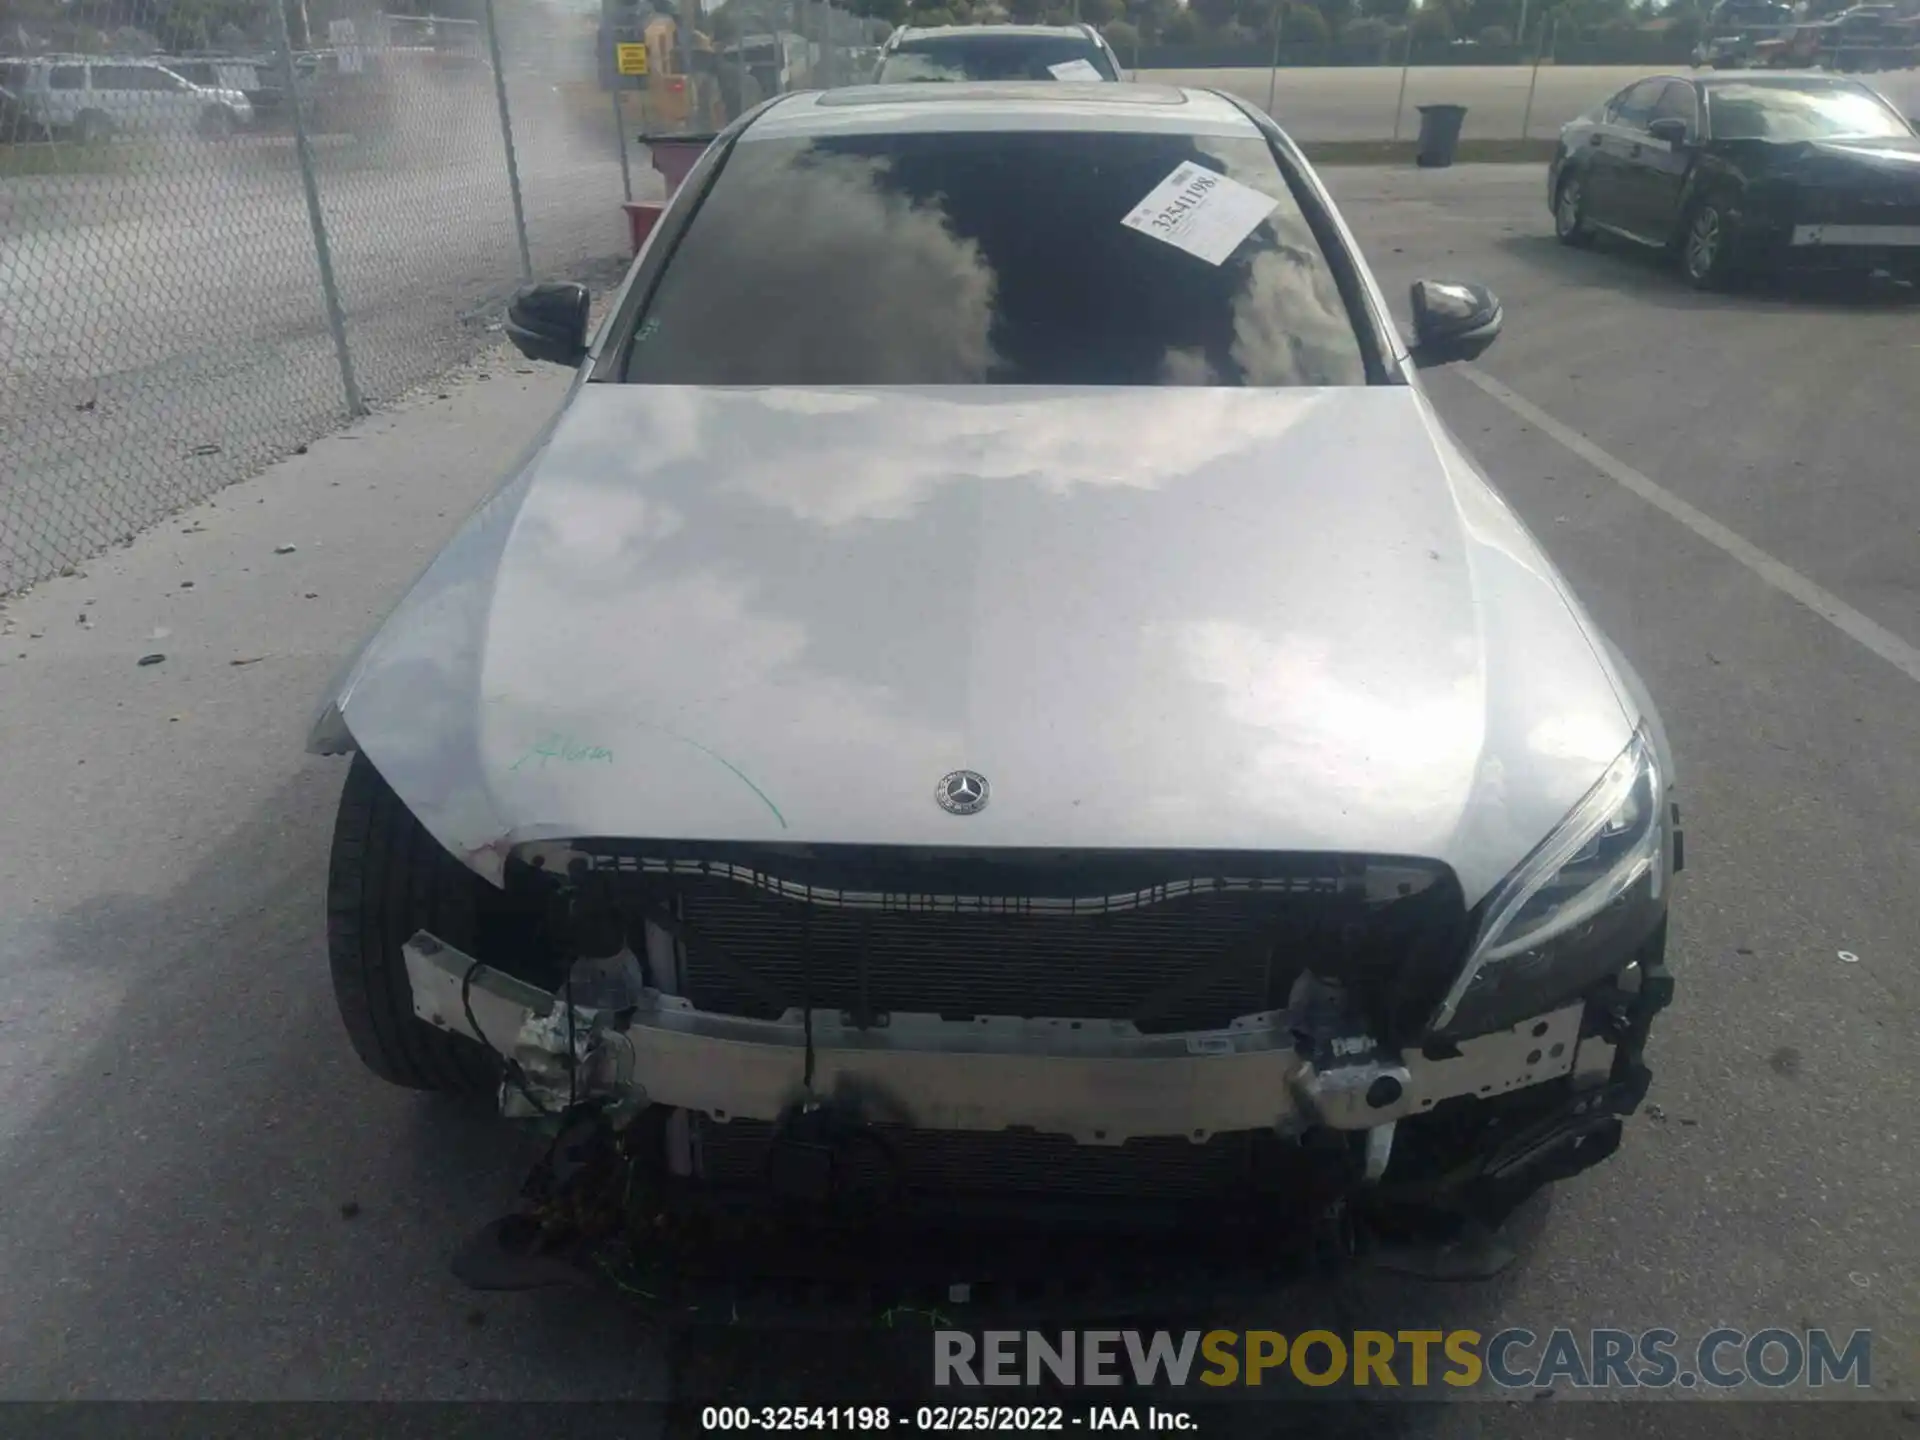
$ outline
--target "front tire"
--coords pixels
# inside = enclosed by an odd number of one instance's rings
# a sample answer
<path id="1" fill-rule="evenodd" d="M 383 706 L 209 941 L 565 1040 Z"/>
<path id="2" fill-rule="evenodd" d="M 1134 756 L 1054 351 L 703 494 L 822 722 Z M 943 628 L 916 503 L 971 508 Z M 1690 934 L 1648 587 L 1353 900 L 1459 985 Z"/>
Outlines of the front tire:
<path id="1" fill-rule="evenodd" d="M 1577 173 L 1562 175 L 1555 192 L 1554 219 L 1556 238 L 1563 244 L 1575 247 L 1584 247 L 1592 244 L 1594 233 L 1586 219 L 1583 178 Z"/>
<path id="2" fill-rule="evenodd" d="M 418 1090 L 472 1094 L 491 1090 L 499 1074 L 497 1060 L 474 1040 L 435 1028 L 415 1016 L 402 946 L 422 928 L 471 955 L 475 950 L 481 879 L 449 855 L 411 814 L 364 755 L 355 754 L 345 783 L 332 842 L 327 901 L 327 929 L 330 966 L 337 1007 L 354 1049 L 367 1068 L 389 1083 Z"/>
<path id="3" fill-rule="evenodd" d="M 1699 200 L 1690 206 L 1681 225 L 1678 243 L 1682 272 L 1693 287 L 1702 290 L 1727 289 L 1734 275 L 1733 240 L 1724 210 L 1711 198 Z"/>

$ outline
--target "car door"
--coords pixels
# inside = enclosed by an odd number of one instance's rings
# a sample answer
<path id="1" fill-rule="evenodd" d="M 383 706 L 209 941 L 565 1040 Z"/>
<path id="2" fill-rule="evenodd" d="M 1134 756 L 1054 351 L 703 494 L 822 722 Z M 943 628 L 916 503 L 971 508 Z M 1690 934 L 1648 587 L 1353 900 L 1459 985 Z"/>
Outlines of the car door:
<path id="1" fill-rule="evenodd" d="M 56 128 L 72 126 L 87 106 L 87 67 L 82 64 L 55 64 L 48 69 L 46 77 L 46 124 Z"/>
<path id="2" fill-rule="evenodd" d="M 1586 193 L 1586 219 L 1613 229 L 1629 229 L 1628 214 L 1631 201 L 1631 184 L 1627 177 L 1629 155 L 1649 139 L 1646 130 L 1667 83 L 1665 76 L 1639 82 L 1625 90 L 1608 107 L 1590 135 Z"/>
<path id="3" fill-rule="evenodd" d="M 110 63 L 89 64 L 89 108 L 107 116 L 115 130 L 125 133 L 136 133 L 152 128 L 146 92 L 142 89 L 138 66 Z"/>
<path id="4" fill-rule="evenodd" d="M 1684 80 L 1672 79 L 1667 82 L 1648 122 L 1664 119 L 1681 121 L 1686 127 L 1686 140 L 1676 145 L 1647 133 L 1628 145 L 1621 172 L 1621 228 L 1649 242 L 1663 242 L 1676 231 L 1682 189 L 1694 162 L 1701 124 L 1696 87 Z"/>
<path id="5" fill-rule="evenodd" d="M 163 66 L 149 66 L 143 83 L 150 89 L 149 99 L 158 124 L 171 131 L 189 131 L 198 124 L 210 98 L 197 86 Z"/>

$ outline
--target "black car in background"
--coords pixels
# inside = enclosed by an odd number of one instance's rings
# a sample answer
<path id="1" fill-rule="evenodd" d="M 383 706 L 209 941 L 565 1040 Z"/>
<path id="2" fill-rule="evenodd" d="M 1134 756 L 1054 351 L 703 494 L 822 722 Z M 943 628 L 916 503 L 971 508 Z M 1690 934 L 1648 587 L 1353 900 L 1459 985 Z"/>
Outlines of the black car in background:
<path id="1" fill-rule="evenodd" d="M 1600 231 L 1673 252 L 1691 283 L 1709 289 L 1758 271 L 1793 269 L 1885 271 L 1920 283 L 1920 132 L 1879 94 L 1858 81 L 1836 76 L 1724 72 L 1697 76 L 1658 75 L 1636 82 L 1564 128 L 1548 173 L 1547 196 L 1560 240 L 1582 246 Z"/>

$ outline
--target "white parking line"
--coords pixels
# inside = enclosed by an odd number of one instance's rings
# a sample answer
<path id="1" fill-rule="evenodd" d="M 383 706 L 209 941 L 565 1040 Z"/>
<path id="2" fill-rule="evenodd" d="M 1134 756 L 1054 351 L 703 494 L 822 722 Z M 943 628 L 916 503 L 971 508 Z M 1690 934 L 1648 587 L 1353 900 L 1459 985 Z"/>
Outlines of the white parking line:
<path id="1" fill-rule="evenodd" d="M 1657 508 L 1749 570 L 1767 584 L 1795 600 L 1912 679 L 1920 683 L 1920 650 L 1780 561 L 1662 487 L 1642 473 L 1614 457 L 1481 370 L 1468 364 L 1454 367 L 1468 381 L 1604 475 Z"/>

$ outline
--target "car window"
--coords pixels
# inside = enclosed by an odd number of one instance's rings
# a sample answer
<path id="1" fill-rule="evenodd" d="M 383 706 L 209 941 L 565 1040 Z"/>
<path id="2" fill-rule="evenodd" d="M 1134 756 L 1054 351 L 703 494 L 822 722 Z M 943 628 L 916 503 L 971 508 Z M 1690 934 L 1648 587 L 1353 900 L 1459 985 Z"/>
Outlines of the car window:
<path id="1" fill-rule="evenodd" d="M 629 382 L 702 385 L 933 384 L 1240 386 L 1358 385 L 1366 382 L 1364 351 L 1327 261 L 1263 138 L 1194 138 L 1175 134 L 940 132 L 743 141 L 730 154 L 669 259 L 633 336 L 623 377 Z M 1121 223 L 1138 204 L 1189 160 L 1273 197 L 1276 207 L 1218 265 Z"/>
<path id="2" fill-rule="evenodd" d="M 77 91 L 85 88 L 85 68 L 77 65 L 62 65 L 51 68 L 48 82 L 50 90 Z"/>
<path id="3" fill-rule="evenodd" d="M 1650 118 L 1655 119 L 1665 118 L 1681 120 L 1686 124 L 1690 135 L 1698 133 L 1697 104 L 1693 86 L 1683 81 L 1674 81 L 1667 84 Z"/>
<path id="4" fill-rule="evenodd" d="M 1846 138 L 1886 139 L 1908 137 L 1913 133 L 1903 118 L 1865 90 L 1842 86 L 1792 87 L 1759 83 L 1726 83 L 1708 88 L 1708 122 L 1715 140 L 1795 141 Z"/>
<path id="5" fill-rule="evenodd" d="M 1653 115 L 1667 82 L 1663 80 L 1651 80 L 1638 83 L 1625 92 L 1615 106 L 1612 117 L 1616 123 L 1644 129 Z"/>
<path id="6" fill-rule="evenodd" d="M 152 66 L 104 65 L 94 67 L 93 86 L 95 90 L 124 91 L 161 91 L 175 88 L 172 79 L 163 72 Z"/>
<path id="7" fill-rule="evenodd" d="M 1091 64 L 1103 79 L 1116 79 L 1111 62 L 1099 46 L 1080 36 L 1052 36 L 988 35 L 929 38 L 904 42 L 884 59 L 877 76 L 879 83 L 906 83 L 920 81 L 960 81 L 1049 80 L 1057 78 L 1049 68 L 1079 60 Z"/>

